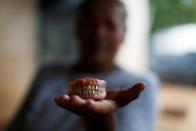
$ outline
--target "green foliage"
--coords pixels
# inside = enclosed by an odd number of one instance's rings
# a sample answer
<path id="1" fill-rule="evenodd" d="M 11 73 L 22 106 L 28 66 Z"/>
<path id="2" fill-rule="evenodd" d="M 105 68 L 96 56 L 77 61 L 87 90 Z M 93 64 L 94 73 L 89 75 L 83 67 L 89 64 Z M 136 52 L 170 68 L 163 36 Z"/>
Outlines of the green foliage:
<path id="1" fill-rule="evenodd" d="M 152 32 L 156 31 L 157 29 L 169 27 L 174 26 L 179 24 L 190 23 L 195 23 L 196 21 L 196 1 L 194 0 L 150 0 L 151 4 L 152 14 Z"/>

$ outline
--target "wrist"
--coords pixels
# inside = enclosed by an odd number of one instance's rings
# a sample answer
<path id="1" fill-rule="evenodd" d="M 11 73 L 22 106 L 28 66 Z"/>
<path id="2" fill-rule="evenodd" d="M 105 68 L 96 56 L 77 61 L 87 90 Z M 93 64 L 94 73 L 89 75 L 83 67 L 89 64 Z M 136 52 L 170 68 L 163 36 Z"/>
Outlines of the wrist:
<path id="1" fill-rule="evenodd" d="M 94 118 L 90 117 L 86 117 L 82 119 L 84 119 L 85 126 L 87 131 L 101 131 L 99 130 L 104 131 L 115 131 L 116 129 L 116 115 L 117 114 L 114 113 L 110 114 L 102 116 L 92 117 Z"/>

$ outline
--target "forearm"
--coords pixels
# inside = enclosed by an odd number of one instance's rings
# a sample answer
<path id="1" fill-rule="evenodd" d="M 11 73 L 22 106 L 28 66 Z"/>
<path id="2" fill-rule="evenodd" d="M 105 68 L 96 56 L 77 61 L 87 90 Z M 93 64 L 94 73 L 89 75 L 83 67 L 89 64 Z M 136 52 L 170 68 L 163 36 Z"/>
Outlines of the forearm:
<path id="1" fill-rule="evenodd" d="M 116 115 L 114 114 L 110 114 L 112 115 L 103 116 L 105 117 L 95 118 L 84 118 L 85 128 L 86 126 L 86 131 L 116 131 L 116 125 L 117 127 L 116 119 Z"/>

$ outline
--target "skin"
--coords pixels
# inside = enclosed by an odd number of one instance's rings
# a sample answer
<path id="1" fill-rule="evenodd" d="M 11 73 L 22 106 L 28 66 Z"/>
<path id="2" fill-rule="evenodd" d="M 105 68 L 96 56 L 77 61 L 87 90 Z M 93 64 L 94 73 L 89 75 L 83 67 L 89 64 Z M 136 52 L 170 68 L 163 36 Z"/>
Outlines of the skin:
<path id="1" fill-rule="evenodd" d="M 74 67 L 74 70 L 81 73 L 108 73 L 114 70 L 116 66 L 114 63 L 114 58 L 122 42 L 123 42 L 126 29 L 125 28 L 125 23 L 122 17 L 122 13 L 120 7 L 116 3 L 111 0 L 106 1 L 104 0 L 98 0 L 88 9 L 88 13 L 86 13 L 79 17 L 77 28 L 77 34 L 80 42 L 81 56 L 79 63 Z M 82 118 L 87 131 L 115 131 L 117 126 L 116 119 L 116 112 L 121 108 L 136 99 L 144 88 L 145 87 L 144 83 L 138 83 L 132 87 L 122 90 L 117 88 L 114 90 L 108 90 L 106 98 L 104 100 L 96 101 L 89 99 L 83 99 L 76 95 L 71 96 L 67 94 L 61 96 L 57 96 L 55 99 L 56 104 L 62 108 L 78 115 Z"/>
<path id="2" fill-rule="evenodd" d="M 80 43 L 79 44 L 81 52 L 80 61 L 76 66 L 75 69 L 76 70 L 80 72 L 97 73 L 109 72 L 113 70 L 114 69 L 116 65 L 114 63 L 114 58 L 118 50 L 124 39 L 125 33 L 126 32 L 125 23 L 122 17 L 122 15 L 121 8 L 111 0 L 106 1 L 102 0 L 98 0 L 88 9 L 89 11 L 82 16 L 79 17 L 78 22 L 77 35 L 79 39 Z"/>

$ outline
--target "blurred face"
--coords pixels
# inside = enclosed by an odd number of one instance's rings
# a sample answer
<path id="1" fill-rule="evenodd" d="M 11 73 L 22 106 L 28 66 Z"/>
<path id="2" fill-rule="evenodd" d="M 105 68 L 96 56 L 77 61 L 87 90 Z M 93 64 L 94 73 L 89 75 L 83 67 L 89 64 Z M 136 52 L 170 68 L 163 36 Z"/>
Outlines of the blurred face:
<path id="1" fill-rule="evenodd" d="M 125 30 L 125 26 L 122 14 L 121 7 L 116 4 L 117 3 L 111 2 L 107 2 L 103 0 L 101 0 L 91 6 L 88 10 L 84 15 L 80 17 L 78 27 L 78 35 L 80 44 L 81 54 L 82 59 L 86 62 L 92 64 L 108 64 L 113 62 L 116 53 L 118 49 L 124 38 Z"/>

